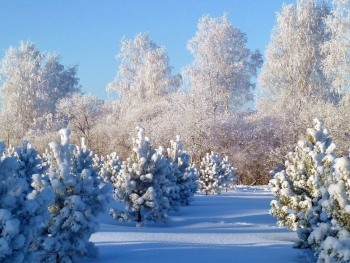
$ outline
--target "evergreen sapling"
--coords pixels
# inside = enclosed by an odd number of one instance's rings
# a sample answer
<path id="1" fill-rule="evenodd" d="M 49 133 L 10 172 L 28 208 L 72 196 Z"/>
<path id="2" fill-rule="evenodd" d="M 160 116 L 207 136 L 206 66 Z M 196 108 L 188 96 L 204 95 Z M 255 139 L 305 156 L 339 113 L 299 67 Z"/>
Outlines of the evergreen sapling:
<path id="1" fill-rule="evenodd" d="M 90 160 L 92 154 L 83 143 L 82 148 L 77 148 L 69 142 L 70 130 L 66 129 L 60 130 L 61 138 L 61 143 L 60 145 L 55 142 L 50 143 L 50 147 L 52 151 L 53 157 L 52 163 L 49 170 L 49 176 L 50 182 L 55 194 L 55 199 L 53 204 L 49 207 L 52 217 L 48 223 L 47 228 L 47 236 L 44 241 L 44 247 L 45 251 L 41 258 L 41 262 L 77 262 L 79 258 L 96 255 L 96 250 L 93 243 L 89 242 L 90 236 L 98 230 L 98 222 L 96 218 L 98 214 L 104 210 L 108 199 L 108 193 L 109 189 L 108 185 L 101 184 L 96 172 L 91 166 L 92 160 Z"/>
<path id="2" fill-rule="evenodd" d="M 165 221 L 168 219 L 167 213 L 170 208 L 169 201 L 165 194 L 164 189 L 166 179 L 166 175 L 168 167 L 161 155 L 156 150 L 151 147 L 149 138 L 145 136 L 143 128 L 137 126 L 137 138 L 132 140 L 134 145 L 132 154 L 127 160 L 123 162 L 122 168 L 118 174 L 116 183 L 114 185 L 115 190 L 114 195 L 115 199 L 125 204 L 125 211 L 119 211 L 111 208 L 110 213 L 112 217 L 121 221 L 136 221 L 136 226 L 142 226 L 145 220 L 156 221 L 154 222 Z"/>

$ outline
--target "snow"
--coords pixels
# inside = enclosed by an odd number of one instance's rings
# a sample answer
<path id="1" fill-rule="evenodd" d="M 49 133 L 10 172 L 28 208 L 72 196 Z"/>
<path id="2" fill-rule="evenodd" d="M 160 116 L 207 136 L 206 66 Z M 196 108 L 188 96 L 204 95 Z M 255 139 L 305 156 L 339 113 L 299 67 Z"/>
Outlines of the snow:
<path id="1" fill-rule="evenodd" d="M 101 225 L 99 232 L 93 234 L 90 240 L 100 249 L 98 258 L 85 258 L 79 262 L 88 263 L 108 263 L 121 262 L 125 263 L 138 262 L 166 263 L 179 262 L 224 262 L 257 263 L 262 262 L 277 263 L 300 262 L 300 250 L 294 249 L 293 245 L 297 238 L 296 233 L 286 229 L 277 227 L 275 218 L 268 214 L 270 203 L 273 197 L 268 187 L 251 187 L 239 186 L 235 190 L 216 195 L 207 195 L 199 194 L 195 195 L 193 203 L 189 206 L 183 207 L 177 212 L 170 212 L 168 223 L 159 223 L 147 222 L 144 227 L 136 228 L 134 222 L 123 222 L 115 221 L 107 213 L 99 217 Z"/>

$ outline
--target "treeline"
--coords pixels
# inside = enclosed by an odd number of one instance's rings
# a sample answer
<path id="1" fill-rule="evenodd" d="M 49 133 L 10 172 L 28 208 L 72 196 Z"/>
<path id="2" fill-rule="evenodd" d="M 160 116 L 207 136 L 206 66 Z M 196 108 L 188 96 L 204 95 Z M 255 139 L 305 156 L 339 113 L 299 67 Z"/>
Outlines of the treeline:
<path id="1" fill-rule="evenodd" d="M 75 143 L 82 137 L 86 138 L 90 147 L 103 156 L 115 151 L 124 160 L 130 151 L 130 139 L 136 126 L 145 127 L 155 145 L 164 145 L 179 134 L 194 163 L 198 166 L 207 153 L 213 152 L 227 157 L 237 169 L 238 182 L 245 184 L 267 184 L 270 178 L 270 170 L 284 166 L 284 158 L 301 136 L 305 127 L 316 117 L 323 118 L 337 142 L 337 153 L 345 153 L 349 144 L 348 122 L 350 102 L 348 93 L 350 65 L 348 1 L 335 0 L 331 2 L 311 0 L 300 0 L 295 4 L 285 5 L 279 13 L 266 51 L 264 64 L 259 51 L 253 51 L 247 48 L 247 35 L 229 23 L 227 15 L 216 18 L 205 16 L 200 19 L 196 33 L 188 42 L 187 47 L 194 59 L 191 64 L 184 67 L 180 74 L 174 75 L 165 48 L 159 46 L 151 40 L 149 34 L 138 34 L 132 39 L 122 39 L 118 58 L 120 63 L 115 79 L 108 84 L 107 91 L 116 94 L 117 99 L 106 101 L 82 93 L 76 74 L 77 67 L 64 67 L 57 56 L 39 52 L 33 43 L 21 43 L 18 48 L 10 48 L 1 62 L 1 97 L 2 101 L 0 138 L 10 144 L 17 145 L 25 137 L 42 152 L 59 129 L 67 127 L 73 131 L 72 139 Z M 256 75 L 261 67 L 260 76 Z M 256 79 L 258 87 L 255 93 Z"/>

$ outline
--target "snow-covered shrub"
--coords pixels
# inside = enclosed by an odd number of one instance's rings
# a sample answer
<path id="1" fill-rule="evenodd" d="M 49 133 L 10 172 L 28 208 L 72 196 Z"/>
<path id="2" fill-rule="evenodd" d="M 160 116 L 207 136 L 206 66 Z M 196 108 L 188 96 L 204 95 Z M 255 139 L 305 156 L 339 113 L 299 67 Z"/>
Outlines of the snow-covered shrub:
<path id="1" fill-rule="evenodd" d="M 0 153 L 2 156 L 0 162 L 0 201 L 1 205 L 0 214 L 0 262 L 37 262 L 36 253 L 40 238 L 39 237 L 42 229 L 49 216 L 47 208 L 53 201 L 53 192 L 41 174 L 32 174 L 33 162 L 29 162 L 30 166 L 26 168 L 24 163 L 15 157 L 4 154 L 5 145 L 1 141 L 0 146 Z M 23 149 L 18 148 L 15 150 L 19 153 L 24 153 L 29 149 L 25 146 Z M 32 187 L 28 185 L 29 176 L 32 176 Z M 26 157 L 21 160 L 28 160 Z M 40 166 L 40 162 L 37 162 L 38 166 Z"/>
<path id="2" fill-rule="evenodd" d="M 180 203 L 182 206 L 189 205 L 192 200 L 194 195 L 198 188 L 198 174 L 196 169 L 194 165 L 191 165 L 190 161 L 191 157 L 183 148 L 184 148 L 179 136 L 177 136 L 175 140 L 170 141 L 170 148 L 167 150 L 169 155 L 171 156 L 176 166 L 176 172 L 175 174 L 179 188 Z"/>
<path id="3" fill-rule="evenodd" d="M 321 120 L 315 119 L 313 128 L 307 130 L 307 140 L 300 140 L 294 150 L 287 155 L 285 165 L 286 169 L 279 172 L 275 173 L 269 184 L 273 193 L 277 198 L 271 202 L 270 213 L 278 219 L 278 225 L 286 227 L 297 232 L 300 240 L 296 246 L 303 247 L 311 247 L 308 239 L 311 232 L 321 223 L 327 223 L 330 219 L 328 215 L 323 208 L 322 203 L 328 199 L 327 189 L 332 180 L 333 164 L 335 157 L 333 153 L 335 146 L 332 142 L 327 130 L 323 129 Z"/>
<path id="4" fill-rule="evenodd" d="M 199 190 L 207 195 L 208 193 L 215 194 L 220 194 L 223 189 L 227 190 L 227 188 L 232 188 L 236 183 L 237 172 L 235 168 L 233 168 L 227 157 L 223 158 L 218 154 L 213 152 L 205 154 L 207 155 L 202 159 L 199 170 Z"/>
<path id="5" fill-rule="evenodd" d="M 49 143 L 53 154 L 53 159 L 48 173 L 51 185 L 55 194 L 55 202 L 49 207 L 52 217 L 47 224 L 47 236 L 44 241 L 44 252 L 41 258 L 42 262 L 77 262 L 78 259 L 84 256 L 91 256 L 95 254 L 96 250 L 92 242 L 88 242 L 90 237 L 98 228 L 98 222 L 96 216 L 105 209 L 106 204 L 108 200 L 108 185 L 101 184 L 96 172 L 91 166 L 92 161 L 90 160 L 91 154 L 84 144 L 79 148 L 69 142 L 70 131 L 67 129 L 60 130 L 61 138 L 61 143 L 60 145 L 55 142 Z"/>
<path id="6" fill-rule="evenodd" d="M 114 153 L 108 154 L 109 155 L 98 157 L 100 156 L 95 155 L 93 159 L 95 169 L 97 169 L 99 176 L 106 182 L 115 183 L 117 179 L 117 175 L 121 169 L 122 165 L 122 163 L 121 159 L 116 152 L 112 152 Z"/>
<path id="7" fill-rule="evenodd" d="M 145 220 L 149 220 L 157 222 L 162 221 L 166 221 L 168 217 L 167 213 L 170 208 L 169 200 L 166 195 L 164 187 L 166 187 L 167 173 L 169 173 L 169 166 L 163 155 L 150 146 L 150 139 L 145 136 L 143 128 L 137 126 L 137 138 L 133 140 L 134 147 L 131 155 L 127 160 L 123 162 L 121 170 L 117 176 L 117 180 L 114 186 L 115 191 L 114 194 L 115 199 L 125 204 L 125 211 L 118 211 L 112 208 L 110 213 L 113 218 L 123 221 L 136 221 L 137 226 L 141 226 Z"/>

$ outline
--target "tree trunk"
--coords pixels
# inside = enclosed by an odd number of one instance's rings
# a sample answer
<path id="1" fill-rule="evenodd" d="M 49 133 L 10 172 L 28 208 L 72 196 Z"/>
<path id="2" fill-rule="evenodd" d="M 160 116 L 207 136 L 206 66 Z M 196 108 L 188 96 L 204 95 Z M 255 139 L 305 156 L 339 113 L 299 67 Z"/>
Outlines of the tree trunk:
<path id="1" fill-rule="evenodd" d="M 141 210 L 138 211 L 137 219 L 137 223 L 141 223 L 142 221 L 142 219 Z"/>

